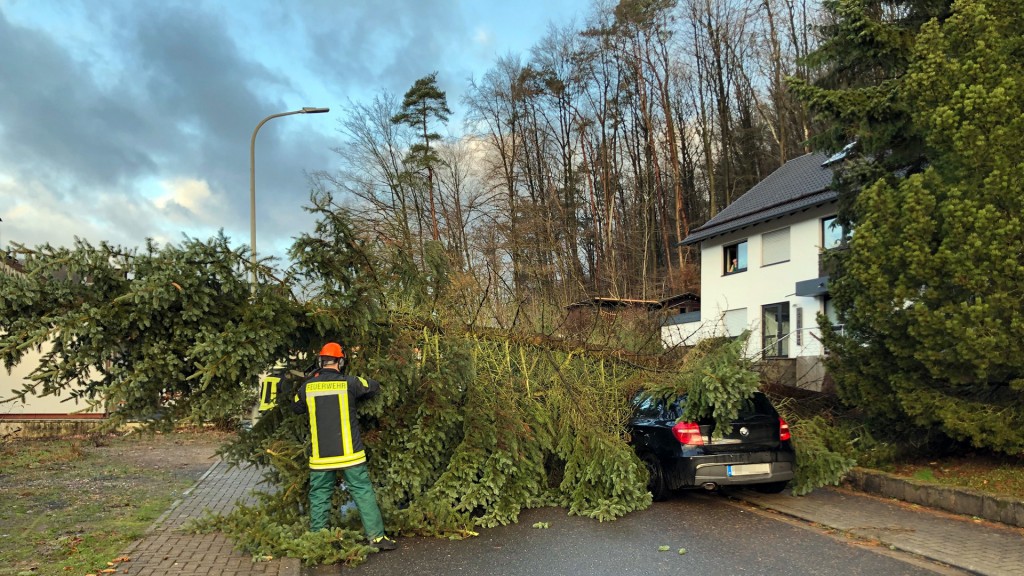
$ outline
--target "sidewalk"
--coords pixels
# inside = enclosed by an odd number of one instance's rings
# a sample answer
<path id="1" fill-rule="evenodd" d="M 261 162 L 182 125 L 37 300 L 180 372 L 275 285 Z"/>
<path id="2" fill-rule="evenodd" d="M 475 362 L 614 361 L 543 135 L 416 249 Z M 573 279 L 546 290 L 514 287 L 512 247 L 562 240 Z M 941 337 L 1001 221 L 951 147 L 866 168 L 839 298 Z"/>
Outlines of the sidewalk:
<path id="1" fill-rule="evenodd" d="M 1024 573 L 1024 530 L 1018 528 L 956 515 L 920 506 L 843 489 L 817 489 L 807 496 L 795 497 L 789 494 L 765 495 L 750 491 L 737 492 L 733 497 L 761 507 L 848 533 L 859 538 L 875 540 L 891 548 L 908 552 L 976 574 L 999 576 L 1019 575 Z"/>
<path id="2" fill-rule="evenodd" d="M 1024 574 L 1024 529 L 952 514 L 934 509 L 844 489 L 817 489 L 807 496 L 795 497 L 788 494 L 766 495 L 750 491 L 739 491 L 729 495 L 734 499 L 847 533 L 858 538 L 877 541 L 891 548 L 911 553 L 976 574 L 996 576 Z M 178 530 L 188 520 L 202 517 L 205 509 L 220 515 L 230 511 L 237 501 L 250 502 L 252 490 L 262 479 L 255 468 L 228 468 L 227 464 L 217 461 L 197 484 L 155 522 L 143 539 L 132 544 L 124 553 L 130 560 L 119 565 L 118 573 L 142 576 L 185 575 L 191 576 L 210 575 L 239 576 L 243 575 L 300 576 L 300 561 L 292 558 L 277 559 L 267 562 L 253 562 L 250 556 L 234 550 L 232 542 L 221 533 L 194 535 Z"/>
<path id="3" fill-rule="evenodd" d="M 130 560 L 118 565 L 118 573 L 142 576 L 184 575 L 191 576 L 240 576 L 244 575 L 295 576 L 299 574 L 299 560 L 287 558 L 255 563 L 249 555 L 234 550 L 233 543 L 221 533 L 201 534 L 185 533 L 179 529 L 189 520 L 201 518 L 207 509 L 216 514 L 223 514 L 232 510 L 238 500 L 246 504 L 252 501 L 251 492 L 261 481 L 261 474 L 254 468 L 229 468 L 225 462 L 217 461 L 189 491 L 155 522 L 142 539 L 133 543 L 122 555 Z"/>

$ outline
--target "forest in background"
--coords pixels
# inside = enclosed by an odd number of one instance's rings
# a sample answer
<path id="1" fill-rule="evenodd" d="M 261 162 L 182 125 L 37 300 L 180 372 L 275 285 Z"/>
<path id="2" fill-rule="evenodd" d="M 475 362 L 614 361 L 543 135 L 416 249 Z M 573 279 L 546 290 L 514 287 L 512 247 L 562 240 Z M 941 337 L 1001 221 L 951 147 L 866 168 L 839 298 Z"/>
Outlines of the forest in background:
<path id="1" fill-rule="evenodd" d="M 787 87 L 786 78 L 811 78 L 804 58 L 817 46 L 822 13 L 817 2 L 805 0 L 598 0 L 580 26 L 551 27 L 528 54 L 507 54 L 473 80 L 462 104 L 468 111 L 463 136 L 441 137 L 459 128 L 449 125 L 450 105 L 432 73 L 418 80 L 403 97 L 383 91 L 370 102 L 350 102 L 339 122 L 338 169 L 315 174 L 314 186 L 352 209 L 372 237 L 424 260 L 426 240 L 437 240 L 456 262 L 455 272 L 488 298 L 489 324 L 509 329 L 524 316 L 515 314 L 530 300 L 560 307 L 592 296 L 655 299 L 699 289 L 699 254 L 676 243 L 786 161 L 810 151 L 808 139 L 815 131 L 810 115 Z"/>

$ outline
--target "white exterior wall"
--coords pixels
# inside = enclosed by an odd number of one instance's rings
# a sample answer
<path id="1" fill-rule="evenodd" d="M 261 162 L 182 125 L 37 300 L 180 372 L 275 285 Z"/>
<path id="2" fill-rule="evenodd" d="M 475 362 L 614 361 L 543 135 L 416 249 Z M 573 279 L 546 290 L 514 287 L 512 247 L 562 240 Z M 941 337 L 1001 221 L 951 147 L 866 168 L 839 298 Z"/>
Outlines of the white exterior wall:
<path id="1" fill-rule="evenodd" d="M 19 363 L 9 372 L 0 365 L 0 419 L 32 415 L 56 418 L 87 414 L 103 414 L 102 406 L 89 406 L 86 402 L 73 400 L 68 392 L 43 397 L 27 396 L 25 403 L 18 401 L 2 402 L 11 398 L 29 382 L 28 376 L 38 364 L 43 352 L 33 349 L 26 352 Z"/>
<path id="2" fill-rule="evenodd" d="M 763 305 L 788 302 L 790 331 L 788 357 L 822 355 L 816 316 L 825 309 L 822 297 L 795 297 L 795 282 L 818 278 L 819 248 L 821 244 L 821 219 L 835 214 L 835 204 L 830 204 L 793 215 L 752 226 L 701 243 L 701 322 L 666 326 L 661 330 L 665 346 L 690 345 L 710 336 L 738 336 L 739 327 L 734 326 L 728 331 L 724 321 L 727 311 L 746 309 L 745 327 L 752 332 L 748 345 L 748 356 L 759 356 L 762 349 L 761 318 Z M 763 266 L 762 261 L 762 234 L 785 228 L 790 228 L 790 261 Z M 724 246 L 747 240 L 747 271 L 728 275 L 724 273 Z M 797 346 L 797 307 L 802 308 L 803 322 L 801 345 Z"/>
<path id="3" fill-rule="evenodd" d="M 101 405 L 90 405 L 83 401 L 74 400 L 68 391 L 42 397 L 29 395 L 25 397 L 25 401 L 4 401 L 11 399 L 30 382 L 29 375 L 39 364 L 40 360 L 51 344 L 47 343 L 42 350 L 30 349 L 23 356 L 20 362 L 9 371 L 0 366 L 0 420 L 32 416 L 45 418 L 84 417 L 102 415 L 104 411 Z M 8 264 L 5 257 L 0 257 L 0 273 L 20 276 L 24 274 Z"/>

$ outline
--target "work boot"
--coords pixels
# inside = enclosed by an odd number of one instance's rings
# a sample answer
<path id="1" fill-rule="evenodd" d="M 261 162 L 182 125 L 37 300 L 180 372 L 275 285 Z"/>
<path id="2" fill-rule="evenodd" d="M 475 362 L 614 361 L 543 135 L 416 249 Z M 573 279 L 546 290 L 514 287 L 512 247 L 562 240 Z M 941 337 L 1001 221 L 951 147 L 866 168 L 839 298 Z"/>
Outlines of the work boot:
<path id="1" fill-rule="evenodd" d="M 381 551 L 389 551 L 397 549 L 397 543 L 393 540 L 384 535 L 370 540 L 370 545 Z"/>

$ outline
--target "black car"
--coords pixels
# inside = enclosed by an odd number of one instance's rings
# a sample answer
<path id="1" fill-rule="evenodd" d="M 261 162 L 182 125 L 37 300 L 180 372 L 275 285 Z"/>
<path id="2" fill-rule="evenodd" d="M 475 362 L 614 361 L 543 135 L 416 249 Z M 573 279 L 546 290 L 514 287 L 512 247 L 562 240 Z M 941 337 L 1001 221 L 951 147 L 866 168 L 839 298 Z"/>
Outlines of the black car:
<path id="1" fill-rule="evenodd" d="M 649 489 L 655 500 L 663 500 L 672 490 L 700 488 L 714 490 L 724 486 L 744 486 L 766 493 L 780 493 L 794 476 L 795 456 L 788 424 L 781 418 L 766 395 L 757 391 L 745 404 L 729 431 L 717 438 L 713 438 L 714 420 L 695 422 L 679 422 L 686 400 L 685 394 L 673 402 L 658 401 L 642 394 L 634 402 L 634 412 L 628 426 L 631 444 L 650 472 Z"/>

